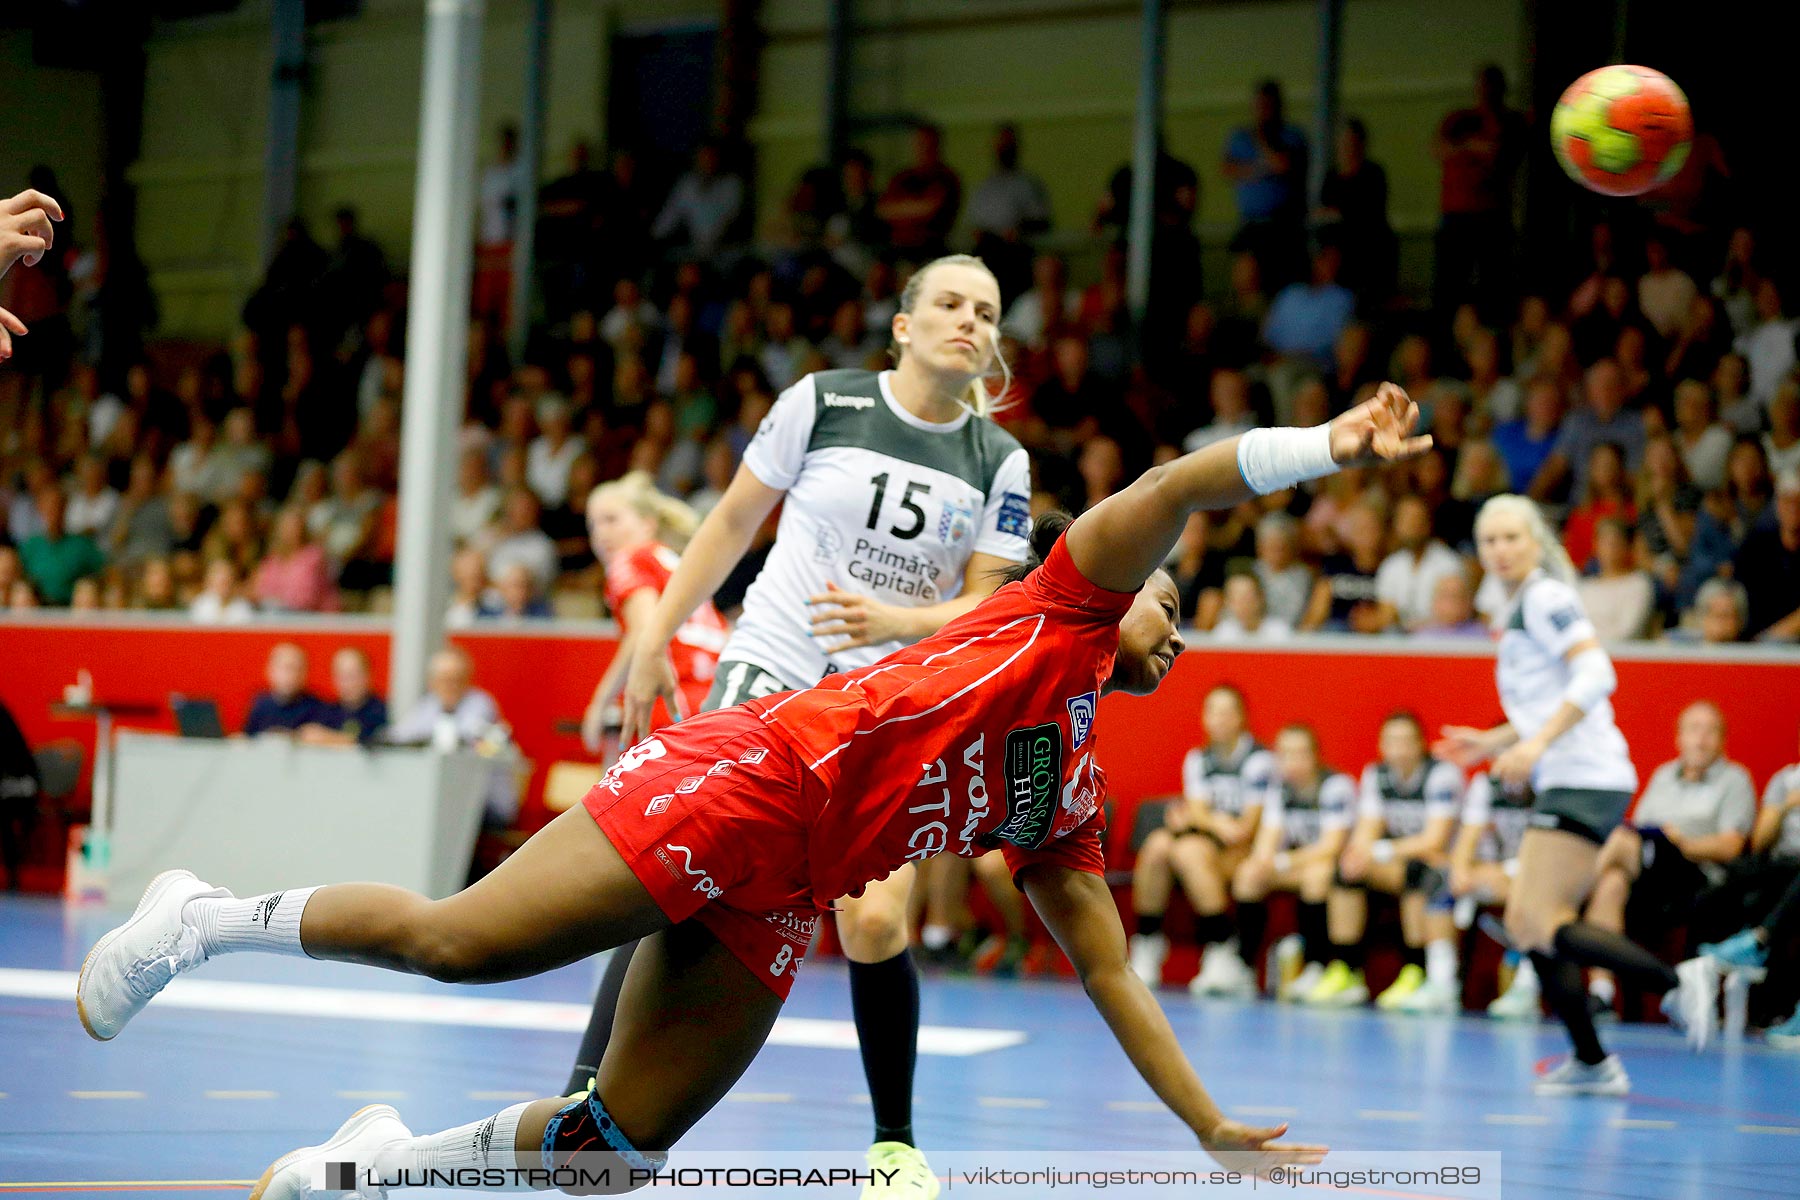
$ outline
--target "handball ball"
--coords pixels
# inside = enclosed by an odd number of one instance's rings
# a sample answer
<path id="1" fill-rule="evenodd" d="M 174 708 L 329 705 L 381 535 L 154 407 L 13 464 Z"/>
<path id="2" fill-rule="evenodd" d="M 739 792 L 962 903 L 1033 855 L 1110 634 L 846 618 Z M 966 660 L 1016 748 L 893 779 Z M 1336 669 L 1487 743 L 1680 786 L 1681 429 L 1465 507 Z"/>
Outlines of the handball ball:
<path id="1" fill-rule="evenodd" d="M 1665 183 L 1679 171 L 1689 152 L 1693 129 L 1688 101 L 1678 86 L 1664 74 L 1643 66 L 1615 65 L 1593 70 L 1574 81 L 1558 101 L 1551 122 L 1552 146 L 1561 166 L 1574 181 L 1598 193 L 1618 197 L 1638 195 Z"/>

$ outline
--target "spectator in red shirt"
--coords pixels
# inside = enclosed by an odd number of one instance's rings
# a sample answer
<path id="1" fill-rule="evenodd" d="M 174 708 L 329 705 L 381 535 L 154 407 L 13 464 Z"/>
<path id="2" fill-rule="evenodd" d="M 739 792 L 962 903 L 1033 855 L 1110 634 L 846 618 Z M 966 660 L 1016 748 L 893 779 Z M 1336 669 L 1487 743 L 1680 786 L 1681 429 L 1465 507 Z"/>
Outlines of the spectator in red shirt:
<path id="1" fill-rule="evenodd" d="M 1512 213 L 1514 178 L 1523 154 L 1525 118 L 1505 106 L 1506 78 L 1498 65 L 1483 66 L 1476 78 L 1476 105 L 1449 113 L 1442 123 L 1432 150 L 1443 168 L 1440 196 L 1441 221 L 1436 240 L 1436 272 L 1433 301 L 1445 313 L 1467 299 L 1488 307 L 1505 297 L 1513 234 Z"/>
<path id="2" fill-rule="evenodd" d="M 958 175 L 941 160 L 941 131 L 935 125 L 918 125 L 913 134 L 913 164 L 893 175 L 877 204 L 877 216 L 888 225 L 891 245 L 904 258 L 921 263 L 946 254 L 946 242 L 960 209 L 961 187 Z"/>
<path id="3" fill-rule="evenodd" d="M 1593 554 L 1596 527 L 1602 520 L 1613 519 L 1630 526 L 1636 522 L 1636 507 L 1632 499 L 1622 450 L 1616 443 L 1602 442 L 1593 447 L 1589 454 L 1586 486 L 1581 501 L 1568 517 L 1564 531 L 1564 544 L 1572 562 L 1580 569 L 1585 568 Z"/>

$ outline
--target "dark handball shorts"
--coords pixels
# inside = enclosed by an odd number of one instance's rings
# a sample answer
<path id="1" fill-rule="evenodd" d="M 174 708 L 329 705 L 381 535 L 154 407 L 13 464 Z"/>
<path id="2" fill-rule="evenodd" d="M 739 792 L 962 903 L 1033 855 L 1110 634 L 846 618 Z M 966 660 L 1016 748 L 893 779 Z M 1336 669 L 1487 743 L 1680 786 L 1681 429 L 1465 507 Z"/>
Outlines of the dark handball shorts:
<path id="1" fill-rule="evenodd" d="M 785 1000 L 816 928 L 818 914 L 810 887 L 808 831 L 826 798 L 823 788 L 784 737 L 748 711 L 733 710 L 683 722 L 660 731 L 629 750 L 584 798 L 584 807 L 671 921 L 696 920 L 710 930 L 753 974 Z"/>
<path id="2" fill-rule="evenodd" d="M 711 687 L 698 710 L 709 712 L 738 705 L 748 700 L 793 690 L 773 674 L 757 664 L 741 660 L 724 660 L 718 664 Z"/>
<path id="3" fill-rule="evenodd" d="M 1599 845 L 1621 824 L 1633 798 L 1630 791 L 1550 787 L 1537 793 L 1529 822 L 1529 828 L 1558 829 L 1583 837 Z"/>

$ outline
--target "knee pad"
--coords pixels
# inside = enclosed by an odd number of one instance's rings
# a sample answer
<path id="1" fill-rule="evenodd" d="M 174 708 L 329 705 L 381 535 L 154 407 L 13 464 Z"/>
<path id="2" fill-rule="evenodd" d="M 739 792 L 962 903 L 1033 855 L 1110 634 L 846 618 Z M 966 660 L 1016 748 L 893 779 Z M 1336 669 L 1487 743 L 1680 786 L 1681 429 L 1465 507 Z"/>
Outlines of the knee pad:
<path id="1" fill-rule="evenodd" d="M 617 1155 L 627 1168 L 634 1171 L 660 1171 L 668 1160 L 668 1152 L 646 1152 L 638 1150 L 623 1133 L 604 1106 L 596 1089 L 591 1088 L 586 1094 L 573 1098 L 568 1105 L 552 1116 L 546 1127 L 541 1146 L 541 1159 L 544 1169 L 552 1172 L 569 1165 L 577 1153 L 610 1152 Z"/>

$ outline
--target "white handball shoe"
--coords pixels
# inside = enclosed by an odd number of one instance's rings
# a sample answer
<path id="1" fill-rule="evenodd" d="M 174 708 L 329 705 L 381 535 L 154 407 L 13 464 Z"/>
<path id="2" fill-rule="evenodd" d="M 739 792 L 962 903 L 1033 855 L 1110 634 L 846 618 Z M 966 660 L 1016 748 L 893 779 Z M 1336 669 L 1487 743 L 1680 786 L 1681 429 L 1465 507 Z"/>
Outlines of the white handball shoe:
<path id="1" fill-rule="evenodd" d="M 1664 997 L 1662 1010 L 1685 1036 L 1695 1053 L 1704 1051 L 1716 1036 L 1719 1026 L 1718 1004 L 1720 977 L 1716 963 L 1712 958 L 1701 956 L 1680 963 L 1675 969 L 1679 985 Z"/>
<path id="2" fill-rule="evenodd" d="M 1222 943 L 1206 949 L 1201 971 L 1189 985 L 1193 995 L 1238 998 L 1249 998 L 1256 994 L 1256 980 L 1249 967 L 1238 954 Z"/>
<path id="3" fill-rule="evenodd" d="M 1534 1091 L 1541 1095 L 1594 1095 L 1617 1096 L 1629 1094 L 1630 1078 L 1616 1055 L 1609 1055 L 1599 1064 L 1589 1065 L 1582 1063 L 1571 1055 L 1534 1082 Z"/>
<path id="4" fill-rule="evenodd" d="M 1158 933 L 1150 935 L 1133 935 L 1129 942 L 1129 962 L 1132 970 L 1152 991 L 1161 987 L 1163 967 L 1169 951 L 1169 944 L 1166 935 Z"/>
<path id="5" fill-rule="evenodd" d="M 319 1145 L 294 1150 L 271 1163 L 250 1194 L 250 1200 L 308 1200 L 315 1197 L 357 1197 L 363 1200 L 385 1200 L 387 1189 L 369 1180 L 368 1172 L 375 1169 L 378 1152 L 396 1142 L 411 1139 L 413 1134 L 390 1105 L 373 1104 L 356 1111 L 327 1141 Z"/>
<path id="6" fill-rule="evenodd" d="M 183 906 L 197 897 L 230 897 L 228 890 L 213 888 L 184 869 L 164 872 L 150 882 L 130 919 L 101 938 L 89 952 L 79 976 L 76 997 L 78 1015 L 85 1030 L 96 1040 L 109 1041 L 175 976 L 205 961 L 198 932 L 181 921 Z"/>
<path id="7" fill-rule="evenodd" d="M 1452 1015 L 1461 1010 L 1461 991 L 1459 986 L 1443 981 L 1432 981 L 1427 979 L 1421 986 L 1406 996 L 1395 1006 L 1396 1010 L 1404 1013 L 1422 1015 Z"/>

